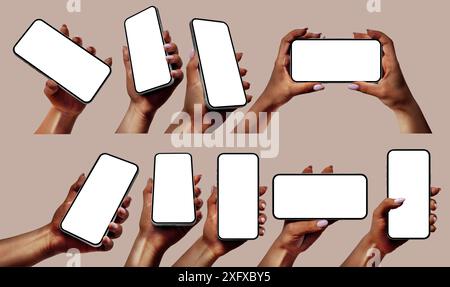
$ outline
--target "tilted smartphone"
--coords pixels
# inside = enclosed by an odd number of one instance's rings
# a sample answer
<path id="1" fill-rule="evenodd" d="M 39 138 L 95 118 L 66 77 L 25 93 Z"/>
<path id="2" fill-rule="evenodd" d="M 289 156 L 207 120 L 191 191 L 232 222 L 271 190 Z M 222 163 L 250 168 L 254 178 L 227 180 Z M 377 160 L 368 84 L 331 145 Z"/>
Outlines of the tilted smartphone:
<path id="1" fill-rule="evenodd" d="M 388 153 L 387 160 L 387 196 L 394 199 L 401 198 L 405 199 L 404 203 L 396 209 L 390 210 L 388 214 L 388 234 L 391 239 L 425 239 L 429 237 L 430 233 L 430 226 L 429 222 L 430 210 L 430 204 L 431 174 L 430 167 L 431 161 L 429 152 L 425 150 L 392 150 Z"/>
<path id="2" fill-rule="evenodd" d="M 225 22 L 195 18 L 190 22 L 190 26 L 194 45 L 199 58 L 199 66 L 205 97 L 205 102 L 210 109 L 227 109 L 245 106 L 247 102 L 242 80 L 241 78 L 229 27 Z"/>
<path id="3" fill-rule="evenodd" d="M 378 82 L 382 77 L 382 48 L 379 40 L 365 39 L 297 39 L 291 45 L 291 53 L 290 70 L 292 79 L 296 82 L 342 83 L 359 81 L 372 82 Z"/>
<path id="4" fill-rule="evenodd" d="M 184 225 L 193 225 L 196 219 L 194 201 L 195 196 L 194 191 L 193 172 L 192 155 L 185 153 L 161 153 L 155 155 L 154 164 L 154 180 L 152 212 L 152 220 L 155 225 L 167 225 L 171 226 Z"/>
<path id="5" fill-rule="evenodd" d="M 164 48 L 164 44 L 163 31 L 158 10 L 156 7 L 152 6 L 126 19 L 124 24 L 125 28 L 135 88 L 136 92 L 141 94 L 165 87 L 170 86 L 174 80 L 171 74 L 171 67 L 166 58 L 167 54 Z"/>
<path id="6" fill-rule="evenodd" d="M 218 200 L 217 204 L 218 212 L 218 235 L 221 240 L 238 240 L 257 239 L 259 232 L 259 226 L 258 222 L 259 210 L 259 157 L 255 154 L 221 154 L 218 158 L 218 165 L 217 169 L 218 177 Z"/>
<path id="7" fill-rule="evenodd" d="M 80 101 L 84 103 L 91 102 L 111 73 L 111 68 L 102 61 L 88 52 L 83 48 L 73 42 L 64 35 L 41 19 L 36 19 L 13 48 L 15 54 L 45 76 L 55 81 L 58 85 Z"/>
<path id="8" fill-rule="evenodd" d="M 362 219 L 366 217 L 367 213 L 368 187 L 367 178 L 361 174 L 280 174 L 273 177 L 273 213 L 275 218 L 280 219 L 302 220 L 319 219 Z"/>
<path id="9" fill-rule="evenodd" d="M 107 234 L 110 222 L 114 221 L 116 213 L 125 197 L 130 189 L 138 172 L 138 166 L 133 163 L 127 161 L 108 154 L 100 155 L 81 188 L 78 192 L 76 197 L 60 224 L 60 228 L 63 232 L 92 246 L 97 247 L 101 246 L 103 237 Z"/>

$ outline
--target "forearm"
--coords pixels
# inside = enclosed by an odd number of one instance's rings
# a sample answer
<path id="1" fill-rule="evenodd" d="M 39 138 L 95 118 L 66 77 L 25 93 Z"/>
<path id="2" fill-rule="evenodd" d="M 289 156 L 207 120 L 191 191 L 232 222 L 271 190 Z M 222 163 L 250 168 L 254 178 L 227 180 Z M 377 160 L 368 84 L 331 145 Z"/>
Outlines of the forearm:
<path id="1" fill-rule="evenodd" d="M 150 112 L 146 114 L 141 113 L 136 107 L 134 103 L 131 101 L 128 109 L 116 132 L 117 133 L 147 133 L 154 117 L 156 112 Z"/>
<path id="2" fill-rule="evenodd" d="M 51 232 L 49 226 L 45 226 L 38 229 L 18 236 L 2 240 L 0 240 L 0 266 L 31 266 L 58 253 L 54 250 L 51 250 L 50 245 Z"/>
<path id="3" fill-rule="evenodd" d="M 341 267 L 366 267 L 369 261 L 374 255 L 372 251 L 376 249 L 376 242 L 371 239 L 369 235 L 365 235 L 362 239 L 351 253 L 347 258 L 342 264 Z M 380 251 L 379 255 L 380 255 L 379 261 L 381 261 L 386 255 Z"/>
<path id="4" fill-rule="evenodd" d="M 264 91 L 252 107 L 248 111 L 245 116 L 243 121 L 239 125 L 236 129 L 237 132 L 244 130 L 245 133 L 252 133 L 254 132 L 259 133 L 264 131 L 269 125 L 271 121 L 272 113 L 278 112 L 279 106 L 274 103 L 272 99 L 274 95 L 270 95 L 271 91 Z M 263 115 L 265 116 L 264 121 L 262 121 Z"/>
<path id="5" fill-rule="evenodd" d="M 299 254 L 295 252 L 291 251 L 287 248 L 285 248 L 280 244 L 278 238 L 272 245 L 258 266 L 261 267 L 292 267 L 295 261 Z"/>
<path id="6" fill-rule="evenodd" d="M 155 267 L 159 266 L 163 256 L 166 250 L 162 248 L 158 247 L 150 240 L 143 235 L 139 234 L 136 239 L 125 264 L 126 267 Z"/>
<path id="7" fill-rule="evenodd" d="M 77 119 L 78 115 L 68 114 L 62 112 L 53 107 L 49 111 L 41 124 L 38 128 L 35 133 L 38 134 L 70 134 L 72 130 Z"/>
<path id="8" fill-rule="evenodd" d="M 395 109 L 394 108 L 394 112 L 398 121 L 401 133 L 432 133 L 432 132 L 421 109 L 417 103 L 411 95 L 411 101 L 408 103 Z"/>
<path id="9" fill-rule="evenodd" d="M 219 257 L 219 256 L 215 255 L 201 237 L 199 238 L 173 265 L 175 267 L 208 267 L 212 266 Z"/>

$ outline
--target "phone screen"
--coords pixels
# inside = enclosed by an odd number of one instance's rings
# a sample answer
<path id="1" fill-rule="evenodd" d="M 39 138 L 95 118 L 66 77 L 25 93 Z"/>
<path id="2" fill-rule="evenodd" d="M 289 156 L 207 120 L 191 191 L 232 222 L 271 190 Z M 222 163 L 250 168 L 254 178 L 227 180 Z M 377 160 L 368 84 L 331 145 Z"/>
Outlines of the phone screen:
<path id="1" fill-rule="evenodd" d="M 300 39 L 293 42 L 291 46 L 291 75 L 293 80 L 297 82 L 352 82 L 357 81 L 376 82 L 381 80 L 382 74 L 382 50 L 380 42 L 376 40 L 366 39 Z"/>
<path id="2" fill-rule="evenodd" d="M 57 83 L 64 89 L 76 98 L 84 103 L 88 103 L 92 100 L 111 73 L 110 67 L 81 47 L 76 44 L 42 20 L 35 20 L 22 37 L 14 47 L 14 53 L 23 60 L 32 66 L 40 72 Z"/>
<path id="3" fill-rule="evenodd" d="M 388 233 L 391 238 L 398 239 L 424 239 L 428 237 L 430 232 L 429 226 L 430 206 L 430 154 L 425 150 L 391 150 L 388 155 L 388 173 L 387 177 L 388 183 L 388 197 L 393 199 L 402 198 L 406 199 L 403 205 L 395 209 L 389 211 L 388 218 Z"/>
<path id="4" fill-rule="evenodd" d="M 229 28 L 226 23 L 217 21 L 198 19 L 191 20 L 191 29 L 194 43 L 198 55 L 200 64 L 200 70 L 203 82 L 206 100 L 210 108 L 217 109 L 244 106 L 246 103 L 246 95 L 243 86 Z"/>
<path id="5" fill-rule="evenodd" d="M 103 238 L 107 234 L 108 226 L 114 219 L 117 211 L 130 188 L 138 172 L 138 166 L 132 163 L 108 154 L 102 154 L 97 160 L 94 166 L 90 172 L 84 184 L 78 192 L 76 197 L 61 223 L 60 227 L 62 231 L 88 244 L 96 247 L 100 246 Z"/>
<path id="6" fill-rule="evenodd" d="M 164 40 L 162 34 L 162 30 L 159 15 L 157 8 L 153 6 L 125 20 L 125 28 L 133 75 L 135 88 L 138 93 L 144 93 L 155 89 L 164 87 L 171 84 L 173 79 L 171 75 L 171 70 L 166 58 L 166 53 L 164 47 Z"/>
<path id="7" fill-rule="evenodd" d="M 156 154 L 154 162 L 154 185 L 153 196 L 152 221 L 158 225 L 191 225 L 195 223 L 194 191 L 193 174 L 192 159 L 191 154 L 177 153 L 171 154 Z"/>
<path id="8" fill-rule="evenodd" d="M 218 158 L 218 234 L 220 239 L 226 240 L 255 239 L 258 237 L 259 229 L 258 219 L 259 207 L 259 160 L 256 154 L 221 154 Z"/>
<path id="9" fill-rule="evenodd" d="M 366 217 L 367 213 L 367 180 L 364 175 L 342 174 L 284 174 L 280 175 L 276 175 L 273 180 L 273 208 L 274 216 L 279 219 L 362 219 Z"/>

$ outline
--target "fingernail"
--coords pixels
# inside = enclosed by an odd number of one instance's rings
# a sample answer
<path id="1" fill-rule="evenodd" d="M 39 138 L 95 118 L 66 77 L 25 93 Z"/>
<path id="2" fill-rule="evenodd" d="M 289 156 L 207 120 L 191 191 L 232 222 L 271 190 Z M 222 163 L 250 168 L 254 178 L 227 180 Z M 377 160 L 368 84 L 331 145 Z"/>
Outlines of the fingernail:
<path id="1" fill-rule="evenodd" d="M 265 234 L 265 230 L 261 230 L 261 234 L 264 235 Z"/>
<path id="2" fill-rule="evenodd" d="M 321 84 L 317 84 L 313 87 L 314 91 L 319 91 L 324 89 L 325 87 Z"/>
<path id="3" fill-rule="evenodd" d="M 171 60 L 175 57 L 173 55 L 169 55 L 167 56 L 166 57 L 167 60 Z"/>
<path id="4" fill-rule="evenodd" d="M 189 58 L 191 59 L 194 58 L 195 52 L 194 50 L 191 50 L 189 54 Z"/>
<path id="5" fill-rule="evenodd" d="M 266 208 L 266 204 L 264 203 L 261 204 L 261 205 L 264 210 Z"/>
<path id="6" fill-rule="evenodd" d="M 335 167 L 332 165 L 330 165 L 329 168 L 332 169 Z"/>
<path id="7" fill-rule="evenodd" d="M 172 47 L 172 44 L 168 43 L 170 44 L 164 44 L 164 48 L 167 49 Z"/>
<path id="8" fill-rule="evenodd" d="M 405 198 L 398 198 L 394 200 L 394 203 L 397 204 L 402 204 L 405 200 Z"/>
<path id="9" fill-rule="evenodd" d="M 356 90 L 355 91 L 359 89 L 359 85 L 355 84 L 350 84 L 349 86 L 348 84 L 348 89 L 352 90 Z"/>
<path id="10" fill-rule="evenodd" d="M 63 24 L 62 27 L 67 28 L 67 25 L 65 24 Z"/>
<path id="11" fill-rule="evenodd" d="M 436 223 L 437 221 L 437 216 L 433 215 L 433 223 Z"/>
<path id="12" fill-rule="evenodd" d="M 326 227 L 327 225 L 328 227 L 328 221 L 326 220 L 321 220 L 317 222 L 317 227 L 322 228 Z"/>
<path id="13" fill-rule="evenodd" d="M 110 61 L 112 62 L 112 57 L 110 57 L 105 60 Z"/>
<path id="14" fill-rule="evenodd" d="M 261 217 L 260 221 L 261 223 L 265 223 L 266 219 L 263 217 Z"/>

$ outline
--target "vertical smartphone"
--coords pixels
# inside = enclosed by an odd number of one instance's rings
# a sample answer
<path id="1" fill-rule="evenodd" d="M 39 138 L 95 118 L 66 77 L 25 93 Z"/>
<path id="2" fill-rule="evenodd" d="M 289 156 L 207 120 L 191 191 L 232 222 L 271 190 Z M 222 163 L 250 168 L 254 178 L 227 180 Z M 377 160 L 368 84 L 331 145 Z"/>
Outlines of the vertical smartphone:
<path id="1" fill-rule="evenodd" d="M 390 210 L 388 214 L 388 234 L 391 239 L 425 239 L 429 237 L 430 231 L 429 227 L 430 205 L 431 171 L 430 172 L 431 161 L 429 152 L 426 150 L 392 150 L 388 153 L 387 162 L 387 196 L 390 198 L 405 198 L 403 205 L 396 209 Z"/>
<path id="2" fill-rule="evenodd" d="M 193 225 L 196 219 L 194 201 L 195 196 L 194 193 L 193 170 L 192 157 L 189 153 L 161 153 L 154 156 L 154 182 L 152 210 L 152 220 L 155 225 L 167 225 L 171 226 L 184 225 Z"/>
<path id="3" fill-rule="evenodd" d="M 358 174 L 280 174 L 273 177 L 273 213 L 275 218 L 280 219 L 300 220 L 323 219 L 363 219 L 367 216 L 368 185 L 366 175 Z"/>
<path id="4" fill-rule="evenodd" d="M 65 233 L 95 247 L 101 246 L 103 237 L 108 233 L 108 226 L 114 219 L 117 211 L 121 205 L 123 200 L 130 189 L 138 172 L 138 166 L 135 164 L 106 153 L 100 155 L 87 177 L 85 182 L 78 192 L 76 197 L 63 219 L 60 225 L 60 229 Z"/>
<path id="5" fill-rule="evenodd" d="M 379 40 L 367 39 L 297 39 L 291 45 L 291 58 L 290 67 L 292 79 L 296 82 L 342 83 L 359 81 L 372 82 L 378 82 L 382 77 L 382 48 Z"/>
<path id="6" fill-rule="evenodd" d="M 14 53 L 20 58 L 45 76 L 54 81 L 61 87 L 81 102 L 86 103 L 91 102 L 111 73 L 111 68 L 102 61 L 91 54 L 41 19 L 36 19 L 16 44 L 13 49 Z"/>
<path id="7" fill-rule="evenodd" d="M 241 78 L 229 27 L 225 22 L 195 18 L 190 23 L 191 32 L 195 49 L 199 58 L 199 68 L 205 95 L 205 102 L 210 109 L 225 109 L 241 107 L 246 105 L 247 101 Z"/>
<path id="8" fill-rule="evenodd" d="M 152 6 L 126 19 L 124 24 L 128 46 L 135 88 L 136 92 L 141 94 L 165 87 L 170 86 L 173 82 L 173 78 L 171 75 L 171 68 L 166 59 L 167 54 L 164 47 L 163 31 L 158 10 L 156 7 Z"/>
<path id="9" fill-rule="evenodd" d="M 255 154 L 221 154 L 218 158 L 218 200 L 217 204 L 218 208 L 218 235 L 221 240 L 236 240 L 257 239 L 259 232 L 259 225 L 258 221 L 259 211 L 259 157 Z"/>

